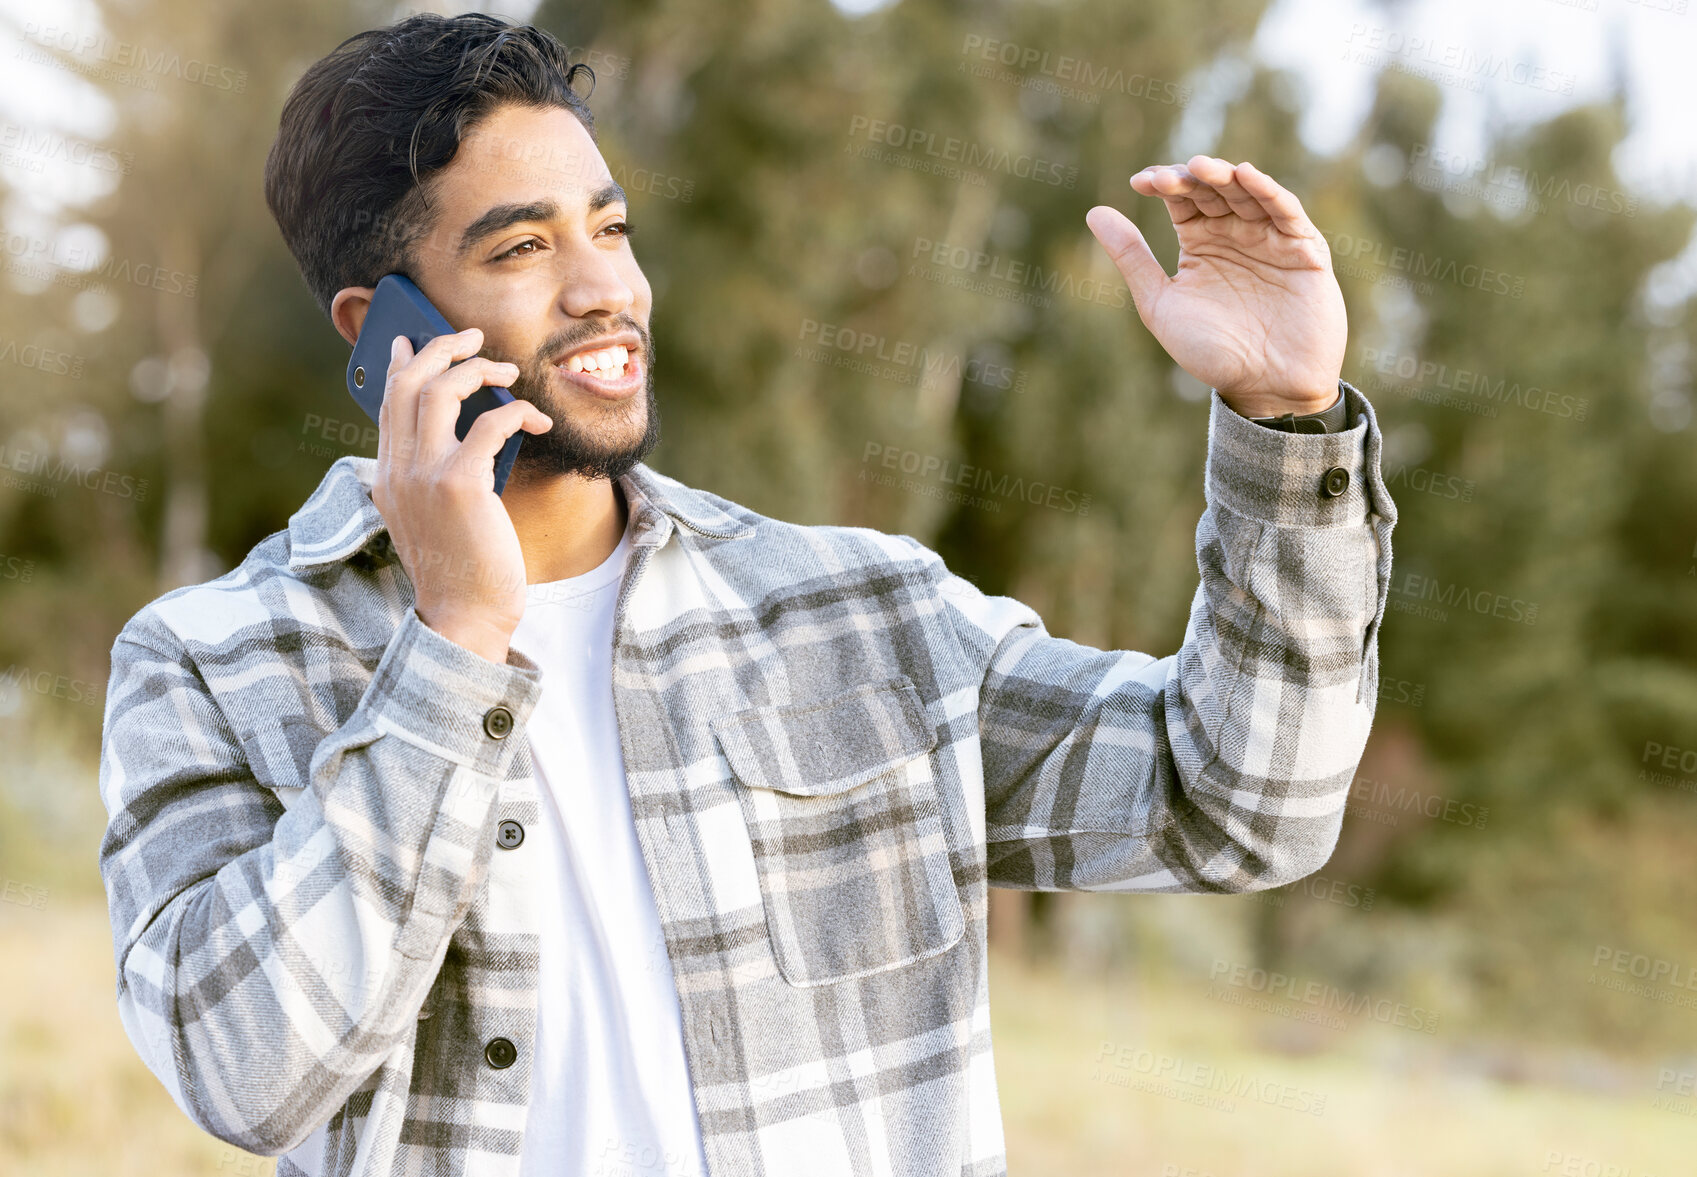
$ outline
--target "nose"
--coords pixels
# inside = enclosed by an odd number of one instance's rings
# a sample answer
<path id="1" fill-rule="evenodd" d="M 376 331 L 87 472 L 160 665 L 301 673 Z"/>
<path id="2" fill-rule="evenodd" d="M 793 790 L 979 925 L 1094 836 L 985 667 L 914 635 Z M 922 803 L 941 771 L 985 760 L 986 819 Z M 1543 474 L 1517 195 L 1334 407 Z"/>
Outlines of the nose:
<path id="1" fill-rule="evenodd" d="M 626 311 L 635 300 L 635 293 L 621 273 L 615 255 L 586 242 L 565 257 L 565 272 L 559 277 L 559 294 L 561 309 L 574 318 L 586 318 L 596 314 L 614 315 Z"/>

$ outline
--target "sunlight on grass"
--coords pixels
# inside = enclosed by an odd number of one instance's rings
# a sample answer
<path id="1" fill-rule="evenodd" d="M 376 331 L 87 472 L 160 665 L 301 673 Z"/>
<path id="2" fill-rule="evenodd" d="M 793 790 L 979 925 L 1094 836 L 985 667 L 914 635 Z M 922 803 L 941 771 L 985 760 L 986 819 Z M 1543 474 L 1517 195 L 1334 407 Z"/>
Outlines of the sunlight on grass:
<path id="1" fill-rule="evenodd" d="M 1012 1174 L 1107 1177 L 1500 1177 L 1513 1174 L 1614 1173 L 1643 1177 L 1691 1173 L 1697 1148 L 1697 1119 L 1653 1107 L 1650 1087 L 1607 1093 L 1488 1079 L 1457 1064 L 1469 1053 L 1439 1039 L 1395 1027 L 1351 1025 L 1317 1050 L 1314 1035 L 1288 1035 L 1288 1022 L 1209 1000 L 1196 988 L 1072 976 L 992 953 L 991 1006 L 998 1078 Z"/>
<path id="2" fill-rule="evenodd" d="M 274 1159 L 250 1157 L 203 1132 L 184 1116 L 134 1052 L 117 1017 L 110 935 L 104 908 L 89 903 L 49 902 L 41 911 L 0 904 L 0 958 L 8 962 L 0 974 L 0 1173 L 22 1177 L 182 1177 L 197 1174 L 218 1177 L 274 1173 Z"/>
<path id="3" fill-rule="evenodd" d="M 1036 968 L 993 953 L 991 986 L 997 1069 L 1012 1172 L 1037 1177 L 1478 1177 L 1618 1171 L 1663 1177 L 1691 1172 L 1697 1119 L 1653 1107 L 1648 1089 L 1599 1092 L 1489 1079 L 1456 1066 L 1457 1044 L 1393 1027 L 1353 1025 L 1328 1037 L 1291 1035 L 1288 1024 L 1251 1010 L 1224 1005 L 1177 983 L 1116 982 Z M 0 1082 L 0 1173 L 76 1177 L 271 1174 L 276 1162 L 239 1152 L 198 1130 L 174 1105 L 132 1051 L 116 1016 L 108 928 L 103 907 L 64 899 L 35 910 L 0 903 Z"/>

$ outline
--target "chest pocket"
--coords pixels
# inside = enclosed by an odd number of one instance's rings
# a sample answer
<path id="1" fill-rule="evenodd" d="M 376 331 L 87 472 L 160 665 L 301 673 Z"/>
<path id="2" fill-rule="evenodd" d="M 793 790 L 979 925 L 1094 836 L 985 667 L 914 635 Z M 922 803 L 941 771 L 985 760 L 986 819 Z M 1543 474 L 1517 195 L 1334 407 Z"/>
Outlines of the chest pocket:
<path id="1" fill-rule="evenodd" d="M 305 716 L 293 716 L 263 725 L 239 737 L 250 768 L 257 782 L 275 792 L 287 809 L 310 782 L 309 770 L 314 751 L 327 734 Z"/>
<path id="2" fill-rule="evenodd" d="M 780 973 L 793 986 L 814 986 L 884 971 L 945 951 L 962 938 L 966 920 L 949 864 L 943 817 L 929 754 L 938 741 L 911 679 L 904 677 L 858 686 L 819 703 L 759 706 L 709 721 L 738 783 L 737 792 L 757 866 L 771 943 Z"/>

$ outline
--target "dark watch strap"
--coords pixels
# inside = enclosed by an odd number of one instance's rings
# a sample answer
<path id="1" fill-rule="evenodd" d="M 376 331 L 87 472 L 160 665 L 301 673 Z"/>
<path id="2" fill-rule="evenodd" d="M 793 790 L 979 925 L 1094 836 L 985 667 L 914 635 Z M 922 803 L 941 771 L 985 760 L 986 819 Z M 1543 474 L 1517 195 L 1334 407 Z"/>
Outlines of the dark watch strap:
<path id="1" fill-rule="evenodd" d="M 1248 419 L 1263 426 L 1288 432 L 1309 434 L 1338 433 L 1346 430 L 1348 423 L 1348 408 L 1341 387 L 1337 399 L 1327 409 L 1299 416 L 1292 413 L 1266 417 Z"/>

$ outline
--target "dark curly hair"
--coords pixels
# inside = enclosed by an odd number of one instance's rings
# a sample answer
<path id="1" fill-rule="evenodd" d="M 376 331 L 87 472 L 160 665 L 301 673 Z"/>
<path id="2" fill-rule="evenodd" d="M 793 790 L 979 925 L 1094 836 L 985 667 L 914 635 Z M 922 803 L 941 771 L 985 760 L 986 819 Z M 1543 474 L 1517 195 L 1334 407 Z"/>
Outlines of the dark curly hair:
<path id="1" fill-rule="evenodd" d="M 581 70 L 594 87 L 594 73 L 586 63 L 570 64 L 567 47 L 547 31 L 478 12 L 449 17 L 424 13 L 350 37 L 305 72 L 289 93 L 265 167 L 264 186 L 268 205 L 312 295 L 328 317 L 334 294 L 347 286 L 372 286 L 386 273 L 411 271 L 415 247 L 434 227 L 429 194 L 433 175 L 451 162 L 465 136 L 502 104 L 570 109 L 597 143 L 592 113 L 572 85 Z"/>

